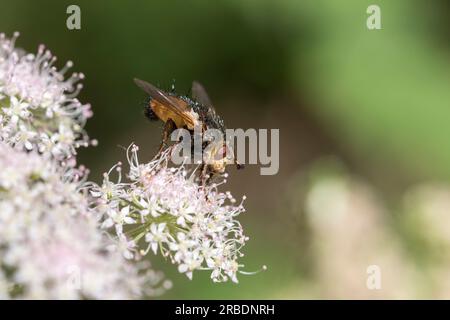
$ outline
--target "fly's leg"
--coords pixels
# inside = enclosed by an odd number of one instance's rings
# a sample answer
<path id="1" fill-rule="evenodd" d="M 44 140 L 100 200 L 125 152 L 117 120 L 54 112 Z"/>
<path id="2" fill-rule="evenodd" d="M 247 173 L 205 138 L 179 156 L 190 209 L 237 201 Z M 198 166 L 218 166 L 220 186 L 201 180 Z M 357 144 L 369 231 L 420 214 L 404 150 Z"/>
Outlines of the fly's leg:
<path id="1" fill-rule="evenodd" d="M 156 158 L 160 157 L 165 148 L 167 147 L 169 138 L 172 133 L 176 128 L 176 125 L 172 119 L 168 119 L 165 123 L 162 134 L 162 141 L 160 145 L 159 149 L 155 157 Z"/>
<path id="2" fill-rule="evenodd" d="M 200 169 L 200 176 L 201 186 L 204 187 L 205 187 L 209 179 L 208 174 L 208 164 L 204 163 L 202 163 Z"/>
<path id="3" fill-rule="evenodd" d="M 234 162 L 235 165 L 238 170 L 246 168 L 245 167 L 245 165 L 240 163 L 235 159 Z"/>

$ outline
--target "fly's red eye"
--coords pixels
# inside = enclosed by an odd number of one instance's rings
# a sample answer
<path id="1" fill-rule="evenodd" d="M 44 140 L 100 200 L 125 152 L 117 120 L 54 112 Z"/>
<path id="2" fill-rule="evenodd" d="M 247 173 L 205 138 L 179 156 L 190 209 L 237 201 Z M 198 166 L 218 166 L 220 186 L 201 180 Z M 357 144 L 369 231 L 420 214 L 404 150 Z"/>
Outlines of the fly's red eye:
<path id="1" fill-rule="evenodd" d="M 217 159 L 215 160 L 220 160 L 226 157 L 227 155 L 227 150 L 226 146 L 222 146 L 224 147 L 221 147 L 217 153 L 215 158 Z"/>

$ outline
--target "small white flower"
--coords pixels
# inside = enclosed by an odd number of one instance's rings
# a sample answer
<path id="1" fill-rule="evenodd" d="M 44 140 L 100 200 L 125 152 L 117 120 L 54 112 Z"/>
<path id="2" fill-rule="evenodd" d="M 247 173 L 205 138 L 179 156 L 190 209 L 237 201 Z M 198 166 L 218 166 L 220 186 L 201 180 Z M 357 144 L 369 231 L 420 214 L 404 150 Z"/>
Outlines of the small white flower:
<path id="1" fill-rule="evenodd" d="M 185 256 L 184 262 L 180 264 L 179 263 L 178 270 L 180 273 L 185 273 L 188 278 L 192 280 L 193 275 L 193 271 L 197 269 L 201 266 L 203 260 L 202 256 L 199 255 L 198 251 L 194 251 L 192 252 L 188 252 Z"/>
<path id="2" fill-rule="evenodd" d="M 166 241 L 167 239 L 167 234 L 165 233 L 166 223 L 162 223 L 158 224 L 154 223 L 150 225 L 150 231 L 145 235 L 145 239 L 150 245 L 152 250 L 155 254 L 157 253 L 158 245 L 159 244 Z"/>
<path id="3" fill-rule="evenodd" d="M 136 245 L 134 241 L 129 241 L 124 235 L 120 235 L 119 238 L 118 242 L 114 244 L 110 247 L 112 250 L 117 250 L 122 253 L 123 257 L 129 260 L 134 258 L 134 253 Z"/>
<path id="4" fill-rule="evenodd" d="M 10 105 L 11 106 L 2 108 L 5 115 L 9 117 L 12 124 L 16 124 L 18 123 L 20 118 L 25 118 L 30 114 L 28 110 L 29 104 L 25 102 L 19 101 L 15 96 L 11 96 L 10 99 Z"/>
<path id="5" fill-rule="evenodd" d="M 24 146 L 25 149 L 29 151 L 33 149 L 33 145 L 32 142 L 33 138 L 37 135 L 35 131 L 28 129 L 25 125 L 21 124 L 20 126 L 19 124 L 19 130 L 14 137 L 14 144 L 17 146 Z"/>
<path id="6" fill-rule="evenodd" d="M 125 224 L 132 224 L 137 222 L 134 219 L 129 216 L 130 208 L 129 206 L 124 206 L 119 212 L 112 210 L 109 211 L 109 217 L 103 222 L 102 227 L 107 228 L 108 228 L 114 225 L 118 225 L 122 227 Z"/>

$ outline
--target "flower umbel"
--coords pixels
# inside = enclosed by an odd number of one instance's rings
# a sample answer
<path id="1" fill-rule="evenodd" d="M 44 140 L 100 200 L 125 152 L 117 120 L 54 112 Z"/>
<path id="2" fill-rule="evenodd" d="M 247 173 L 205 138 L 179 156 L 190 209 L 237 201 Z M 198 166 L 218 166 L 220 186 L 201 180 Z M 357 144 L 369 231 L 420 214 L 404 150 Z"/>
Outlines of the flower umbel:
<path id="1" fill-rule="evenodd" d="M 161 157 L 144 164 L 138 161 L 138 147 L 132 144 L 126 152 L 129 165 L 128 182 L 123 182 L 120 162 L 105 174 L 103 185 L 91 187 L 91 194 L 97 198 L 95 209 L 104 212 L 103 226 L 108 229 L 113 227 L 118 238 L 126 237 L 129 244 L 126 248 L 126 255 L 139 257 L 151 251 L 169 258 L 171 262 L 178 265 L 178 271 L 192 278 L 194 270 L 210 270 L 213 281 L 224 281 L 230 280 L 237 282 L 237 273 L 242 266 L 236 261 L 243 256 L 241 250 L 248 238 L 244 235 L 242 226 L 235 218 L 245 210 L 242 203 L 236 205 L 234 199 L 229 192 L 224 193 L 217 190 L 219 185 L 201 186 L 194 181 L 195 172 L 188 172 L 184 166 L 173 168 L 168 166 L 168 152 L 163 153 Z M 111 176 L 115 170 L 118 176 L 116 183 L 111 182 Z"/>
<path id="2" fill-rule="evenodd" d="M 132 243 L 123 238 L 113 239 L 101 228 L 100 215 L 91 208 L 86 179 L 88 170 L 75 165 L 76 148 L 90 143 L 83 128 L 86 121 L 91 115 L 90 106 L 79 102 L 76 97 L 82 85 L 76 83 L 83 78 L 83 74 L 75 74 L 65 80 L 64 74 L 73 63 L 69 62 L 60 72 L 52 66 L 56 59 L 41 45 L 37 54 L 29 54 L 15 47 L 16 33 L 11 40 L 0 34 L 0 298 L 74 299 L 92 298 L 101 299 L 121 298 L 126 299 L 157 295 L 169 288 L 170 282 L 162 280 L 162 274 L 153 270 L 148 261 L 134 262 L 129 261 L 131 252 L 127 255 L 124 248 L 133 248 Z"/>
<path id="3" fill-rule="evenodd" d="M 93 115 L 89 104 L 82 104 L 76 97 L 83 86 L 78 82 L 84 78 L 83 73 L 75 73 L 65 79 L 65 73 L 73 64 L 70 60 L 59 72 L 53 65 L 57 59 L 43 45 L 39 46 L 37 54 L 28 54 L 22 50 L 15 48 L 15 41 L 19 33 L 15 33 L 12 39 L 6 38 L 4 34 L 0 34 L 0 141 L 4 141 L 10 145 L 28 150 L 37 150 L 42 154 L 62 162 L 74 158 L 77 147 L 89 145 L 90 141 L 83 128 L 87 119 Z"/>
<path id="4" fill-rule="evenodd" d="M 144 294 L 154 294 L 158 292 L 158 283 L 163 277 L 147 266 L 136 266 L 123 258 L 120 251 L 114 249 L 118 243 L 100 230 L 98 222 L 90 208 L 87 198 L 80 188 L 83 188 L 82 172 L 71 168 L 63 169 L 46 160 L 35 152 L 26 153 L 16 150 L 0 141 L 0 210 L 0 282 L 0 297 L 52 299 L 104 298 L 125 298 L 138 297 Z"/>

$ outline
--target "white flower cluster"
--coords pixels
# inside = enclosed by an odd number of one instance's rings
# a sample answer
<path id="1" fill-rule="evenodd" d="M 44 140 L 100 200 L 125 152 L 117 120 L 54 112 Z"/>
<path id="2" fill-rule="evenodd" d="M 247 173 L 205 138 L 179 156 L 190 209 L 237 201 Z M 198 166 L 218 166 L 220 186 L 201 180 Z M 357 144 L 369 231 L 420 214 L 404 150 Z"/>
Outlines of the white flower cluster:
<path id="1" fill-rule="evenodd" d="M 0 297 L 23 298 L 69 299 L 90 298 L 121 298 L 140 297 L 146 281 L 155 286 L 161 279 L 161 275 L 146 267 L 142 275 L 138 268 L 124 259 L 118 250 L 116 242 L 99 230 L 99 222 L 90 211 L 87 197 L 79 190 L 83 183 L 80 179 L 83 173 L 75 169 L 62 169 L 34 152 L 25 153 L 14 149 L 0 141 Z"/>
<path id="2" fill-rule="evenodd" d="M 77 147 L 89 145 L 90 141 L 83 128 L 87 119 L 92 116 L 90 105 L 81 103 L 76 97 L 83 86 L 76 83 L 84 77 L 82 73 L 75 73 L 65 80 L 64 75 L 73 63 L 68 61 L 65 67 L 58 71 L 53 65 L 56 59 L 42 44 L 39 48 L 37 54 L 28 54 L 22 50 L 15 48 L 16 33 L 11 40 L 6 38 L 4 34 L 0 34 L 0 141 L 4 141 L 10 145 L 28 150 L 36 150 L 40 153 L 60 161 L 73 160 Z"/>
<path id="3" fill-rule="evenodd" d="M 163 281 L 161 273 L 156 272 L 145 262 L 134 263 L 125 259 L 119 249 L 121 244 L 102 230 L 99 215 L 91 210 L 89 193 L 85 190 L 90 185 L 85 182 L 87 169 L 75 166 L 76 147 L 90 143 L 83 128 L 87 118 L 91 116 L 90 106 L 79 102 L 75 97 L 82 86 L 74 84 L 84 76 L 76 74 L 64 81 L 64 73 L 71 63 L 59 72 L 52 65 L 56 59 L 41 46 L 36 55 L 27 54 L 14 46 L 17 34 L 10 40 L 0 33 L 0 298 L 78 299 L 87 298 L 130 298 L 159 294 L 170 286 L 169 282 Z"/>
<path id="4" fill-rule="evenodd" d="M 151 251 L 170 258 L 171 262 L 178 265 L 179 272 L 184 273 L 191 279 L 194 270 L 212 270 L 211 277 L 215 282 L 231 280 L 237 282 L 237 274 L 241 266 L 236 260 L 243 255 L 240 250 L 248 239 L 243 233 L 242 226 L 235 218 L 246 209 L 241 204 L 235 206 L 235 200 L 229 192 L 223 193 L 219 192 L 217 183 L 210 186 L 200 186 L 194 179 L 195 172 L 188 173 L 184 166 L 173 168 L 168 167 L 168 152 L 144 165 L 138 162 L 137 145 L 131 145 L 126 152 L 130 168 L 127 182 L 122 182 L 121 164 L 116 165 L 104 176 L 103 185 L 91 188 L 91 194 L 97 198 L 96 210 L 104 213 L 103 227 L 107 229 L 113 228 L 119 239 L 123 239 L 124 255 L 128 258 L 139 257 Z M 111 182 L 111 176 L 116 170 L 118 177 L 117 182 Z"/>

